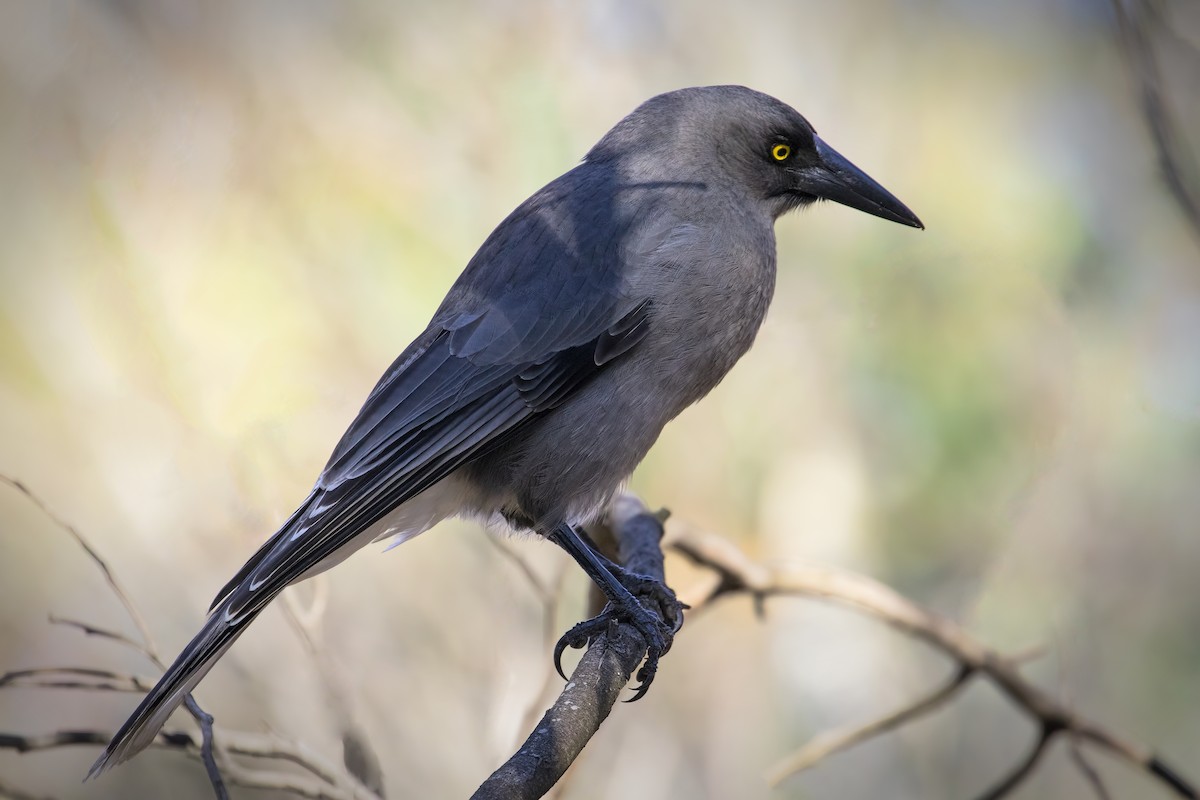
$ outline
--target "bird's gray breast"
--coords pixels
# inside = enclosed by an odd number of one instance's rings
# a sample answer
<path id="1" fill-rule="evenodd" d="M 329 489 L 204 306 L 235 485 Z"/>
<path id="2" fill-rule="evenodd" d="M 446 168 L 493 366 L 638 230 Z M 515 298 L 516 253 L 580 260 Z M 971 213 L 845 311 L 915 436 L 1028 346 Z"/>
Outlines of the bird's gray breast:
<path id="1" fill-rule="evenodd" d="M 751 345 L 763 321 L 775 287 L 775 241 L 770 221 L 736 208 L 716 221 L 709 216 L 682 218 L 666 214 L 660 226 L 666 228 L 642 242 L 641 272 L 630 277 L 635 293 L 642 292 L 653 298 L 654 312 L 650 334 L 633 359 L 655 367 L 662 393 L 671 417 L 712 390 Z"/>

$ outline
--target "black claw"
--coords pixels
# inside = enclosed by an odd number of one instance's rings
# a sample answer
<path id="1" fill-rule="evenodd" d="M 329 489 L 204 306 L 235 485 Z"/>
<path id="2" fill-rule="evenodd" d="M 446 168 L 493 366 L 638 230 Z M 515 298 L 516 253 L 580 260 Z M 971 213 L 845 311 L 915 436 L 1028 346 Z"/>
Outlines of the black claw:
<path id="1" fill-rule="evenodd" d="M 570 554 L 604 593 L 609 601 L 602 612 L 595 617 L 577 624 L 560 639 L 554 650 L 555 669 L 566 680 L 561 664 L 561 655 L 567 647 L 582 647 L 595 640 L 601 632 L 613 638 L 621 621 L 632 625 L 642 636 L 646 644 L 645 662 L 637 673 L 638 684 L 631 702 L 644 696 L 655 676 L 660 657 L 670 650 L 675 633 L 682 627 L 684 606 L 661 580 L 628 570 L 600 555 L 570 525 L 561 524 L 548 533 L 548 538 Z"/>
<path id="2" fill-rule="evenodd" d="M 673 592 L 660 581 L 617 568 L 615 576 L 634 596 L 632 605 L 611 600 L 599 615 L 575 625 L 559 639 L 554 649 L 554 665 L 560 676 L 567 680 L 561 665 L 561 656 L 567 647 L 580 648 L 588 645 L 602 633 L 611 638 L 616 635 L 619 623 L 626 622 L 634 626 L 646 641 L 647 648 L 644 662 L 636 675 L 637 684 L 634 688 L 634 696 L 625 702 L 633 702 L 645 696 L 656 675 L 660 657 L 671 649 L 674 636 L 682 626 L 684 605 L 677 600 Z"/>
<path id="3" fill-rule="evenodd" d="M 607 605 L 600 615 L 591 619 L 579 622 L 561 637 L 555 645 L 553 657 L 555 669 L 565 682 L 568 678 L 562 669 L 561 657 L 567 648 L 578 649 L 586 647 L 604 626 L 610 629 L 606 632 L 613 633 L 611 628 L 616 622 L 616 618 L 612 614 L 611 607 Z"/>
<path id="4" fill-rule="evenodd" d="M 567 646 L 565 635 L 557 641 L 553 654 L 553 663 L 556 670 L 560 677 L 566 682 L 568 679 L 561 665 L 561 657 Z"/>
<path id="5" fill-rule="evenodd" d="M 623 702 L 632 703 L 642 698 L 647 692 L 656 674 L 659 657 L 648 650 L 646 661 L 638 672 L 636 677 L 639 682 L 634 688 L 635 693 L 633 697 Z"/>

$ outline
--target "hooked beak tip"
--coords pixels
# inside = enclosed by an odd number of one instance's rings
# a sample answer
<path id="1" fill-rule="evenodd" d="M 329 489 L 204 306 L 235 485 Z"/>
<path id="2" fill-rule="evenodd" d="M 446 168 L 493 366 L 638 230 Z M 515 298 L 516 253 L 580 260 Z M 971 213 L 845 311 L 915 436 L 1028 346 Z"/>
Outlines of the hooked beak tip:
<path id="1" fill-rule="evenodd" d="M 818 137 L 814 143 L 819 162 L 801 173 L 799 177 L 799 188 L 807 194 L 833 201 L 881 218 L 921 230 L 925 229 L 924 224 L 909 208 L 877 182 Z"/>
<path id="2" fill-rule="evenodd" d="M 920 230 L 925 230 L 925 226 L 921 220 L 913 213 L 909 219 L 899 220 L 901 223 Z"/>

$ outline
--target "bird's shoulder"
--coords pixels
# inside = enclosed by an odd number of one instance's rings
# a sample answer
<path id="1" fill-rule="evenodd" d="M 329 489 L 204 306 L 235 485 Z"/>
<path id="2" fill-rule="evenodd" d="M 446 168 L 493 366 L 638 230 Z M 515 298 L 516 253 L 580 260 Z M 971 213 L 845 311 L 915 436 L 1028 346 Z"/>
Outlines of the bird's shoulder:
<path id="1" fill-rule="evenodd" d="M 520 205 L 488 237 L 449 292 L 430 323 L 432 328 L 449 332 L 451 352 L 479 364 L 532 362 L 593 340 L 652 298 L 651 286 L 644 278 L 648 264 L 701 232 L 665 207 L 661 196 L 649 187 L 631 185 L 615 169 L 584 163 L 549 184 Z"/>

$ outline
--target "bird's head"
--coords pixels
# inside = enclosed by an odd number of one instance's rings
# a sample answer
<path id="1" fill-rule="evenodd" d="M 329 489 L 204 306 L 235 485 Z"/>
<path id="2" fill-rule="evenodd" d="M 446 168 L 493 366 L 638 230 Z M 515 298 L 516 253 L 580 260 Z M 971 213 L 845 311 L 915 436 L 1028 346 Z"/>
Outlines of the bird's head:
<path id="1" fill-rule="evenodd" d="M 617 158 L 632 158 L 661 177 L 698 176 L 717 170 L 762 205 L 773 217 L 820 200 L 830 200 L 891 221 L 918 228 L 924 227 L 915 214 L 883 187 L 818 137 L 809 122 L 791 107 L 770 96 L 741 86 L 713 86 L 682 89 L 650 98 L 616 126 L 588 153 L 588 162 Z"/>

